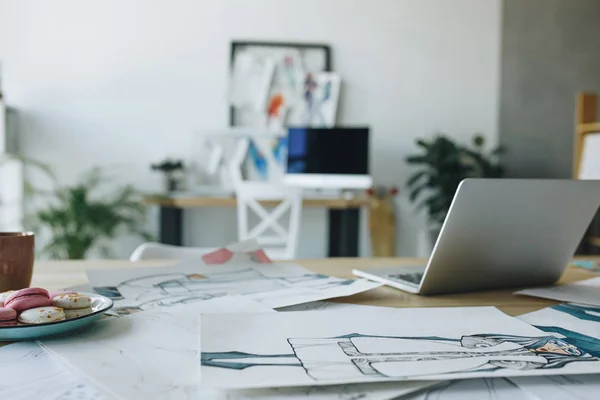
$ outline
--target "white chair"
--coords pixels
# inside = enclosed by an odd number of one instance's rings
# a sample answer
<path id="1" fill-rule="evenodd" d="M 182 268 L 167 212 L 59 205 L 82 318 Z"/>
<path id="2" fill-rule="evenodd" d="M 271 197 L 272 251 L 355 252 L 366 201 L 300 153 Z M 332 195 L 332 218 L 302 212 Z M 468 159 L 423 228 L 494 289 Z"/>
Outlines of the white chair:
<path id="1" fill-rule="evenodd" d="M 169 245 L 153 242 L 148 242 L 142 244 L 136 248 L 130 257 L 130 261 L 135 261 L 151 259 L 176 259 L 181 260 L 198 259 L 202 257 L 203 255 L 218 249 L 219 248 L 206 248 L 186 247 Z"/>
<path id="2" fill-rule="evenodd" d="M 243 181 L 236 185 L 237 204 L 238 240 L 244 240 L 255 238 L 264 249 L 268 257 L 274 260 L 288 260 L 296 257 L 302 205 L 302 189 L 283 185 L 263 182 Z M 260 201 L 280 202 L 270 211 L 261 205 Z M 248 210 L 252 211 L 259 219 L 259 223 L 251 228 L 249 220 L 251 215 Z M 288 225 L 287 229 L 279 223 L 288 214 Z M 269 230 L 274 233 L 268 234 Z"/>

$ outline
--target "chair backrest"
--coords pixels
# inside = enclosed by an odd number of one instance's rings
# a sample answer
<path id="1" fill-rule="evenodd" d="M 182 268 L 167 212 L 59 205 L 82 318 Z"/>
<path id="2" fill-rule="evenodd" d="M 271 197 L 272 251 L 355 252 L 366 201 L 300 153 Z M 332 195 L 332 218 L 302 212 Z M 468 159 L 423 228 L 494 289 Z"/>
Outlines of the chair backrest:
<path id="1" fill-rule="evenodd" d="M 148 259 L 176 259 L 180 260 L 195 259 L 201 258 L 205 254 L 216 250 L 219 248 L 207 248 L 185 247 L 169 245 L 153 242 L 148 242 L 142 244 L 136 248 L 130 257 L 130 261 L 136 261 Z"/>
<path id="2" fill-rule="evenodd" d="M 275 259 L 294 259 L 296 255 L 302 206 L 302 189 L 283 185 L 261 182 L 246 181 L 239 182 L 236 188 L 238 216 L 238 240 L 244 240 L 255 238 L 269 256 Z M 249 220 L 251 215 L 250 210 L 259 218 L 259 222 L 251 228 Z M 287 230 L 281 223 L 287 214 L 288 216 Z"/>

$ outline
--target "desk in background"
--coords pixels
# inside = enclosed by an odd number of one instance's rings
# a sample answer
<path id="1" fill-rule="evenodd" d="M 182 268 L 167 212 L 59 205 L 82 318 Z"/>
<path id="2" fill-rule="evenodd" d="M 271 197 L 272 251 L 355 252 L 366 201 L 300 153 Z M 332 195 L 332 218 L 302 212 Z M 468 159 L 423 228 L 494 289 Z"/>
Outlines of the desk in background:
<path id="1" fill-rule="evenodd" d="M 329 238 L 328 257 L 358 257 L 359 249 L 360 221 L 360 208 L 370 205 L 367 198 L 305 198 L 302 204 L 306 207 L 319 207 L 328 209 Z M 160 226 L 159 239 L 161 243 L 180 246 L 183 244 L 183 211 L 187 208 L 216 207 L 236 207 L 236 197 L 210 197 L 206 196 L 172 197 L 161 195 L 145 196 L 144 203 L 148 205 L 160 206 Z M 277 206 L 278 202 L 261 202 L 261 204 Z"/>

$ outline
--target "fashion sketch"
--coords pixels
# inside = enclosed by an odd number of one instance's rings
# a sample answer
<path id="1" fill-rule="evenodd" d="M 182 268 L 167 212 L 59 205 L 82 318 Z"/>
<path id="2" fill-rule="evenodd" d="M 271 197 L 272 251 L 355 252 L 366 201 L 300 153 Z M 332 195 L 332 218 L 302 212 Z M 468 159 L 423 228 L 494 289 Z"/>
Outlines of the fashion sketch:
<path id="1" fill-rule="evenodd" d="M 211 299 L 234 294 L 246 295 L 255 298 L 259 303 L 263 299 L 273 302 L 275 306 L 282 301 L 292 304 L 299 303 L 293 298 L 301 296 L 302 302 L 326 298 L 327 290 L 350 286 L 358 281 L 331 277 L 306 271 L 298 274 L 282 272 L 278 275 L 266 274 L 257 267 L 246 267 L 221 270 L 214 268 L 209 272 L 197 273 L 174 272 L 145 275 L 122 281 L 115 286 L 93 286 L 96 292 L 115 300 L 115 311 L 123 315 L 152 308 L 176 305 Z M 359 291 L 374 287 L 369 283 L 367 287 Z M 315 297 L 304 300 L 305 295 Z"/>
<path id="2" fill-rule="evenodd" d="M 418 337 L 405 337 L 353 334 L 325 338 L 289 338 L 290 353 L 286 354 L 252 354 L 234 351 L 201 353 L 202 366 L 240 370 L 258 366 L 272 366 L 302 368 L 309 377 L 316 381 L 360 380 L 366 378 L 394 378 L 399 379 L 447 374 L 483 372 L 492 372 L 504 369 L 509 370 L 558 369 L 572 362 L 599 361 L 593 355 L 569 342 L 552 336 L 532 337 L 496 334 L 468 335 L 456 338 L 430 336 Z"/>
<path id="3" fill-rule="evenodd" d="M 561 326 L 546 325 L 534 324 L 535 327 L 546 332 L 556 334 L 563 341 L 579 348 L 591 355 L 595 357 L 600 357 L 600 338 L 589 336 Z M 552 310 L 567 314 L 580 320 L 600 323 L 600 308 L 574 304 L 569 304 L 568 303 L 555 305 L 550 307 Z"/>

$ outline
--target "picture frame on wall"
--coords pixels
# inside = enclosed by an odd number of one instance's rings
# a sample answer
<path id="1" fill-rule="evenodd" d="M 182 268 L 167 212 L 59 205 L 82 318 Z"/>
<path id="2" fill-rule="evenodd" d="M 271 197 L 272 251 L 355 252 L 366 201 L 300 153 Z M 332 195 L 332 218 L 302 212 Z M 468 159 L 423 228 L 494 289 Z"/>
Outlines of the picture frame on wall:
<path id="1" fill-rule="evenodd" d="M 251 127 L 265 127 L 275 131 L 282 123 L 283 117 L 301 107 L 302 94 L 307 80 L 307 74 L 311 74 L 311 79 L 316 80 L 315 75 L 321 73 L 332 72 L 331 49 L 329 45 L 314 43 L 295 43 L 259 41 L 231 41 L 230 65 L 232 75 L 230 95 L 238 95 L 232 98 L 229 119 L 229 126 L 234 127 L 238 126 Z M 244 80 L 244 88 L 257 91 L 266 86 L 265 93 L 247 93 L 247 97 L 256 97 L 259 101 L 244 104 L 236 101 L 240 99 L 240 93 L 239 86 L 235 83 Z"/>
<path id="2" fill-rule="evenodd" d="M 244 167 L 245 177 L 250 180 L 275 181 L 281 179 L 284 157 L 287 147 L 285 133 L 288 126 L 319 126 L 326 127 L 335 125 L 340 85 L 340 77 L 332 71 L 331 47 L 326 44 L 255 41 L 240 41 L 236 40 L 231 42 L 230 63 L 230 103 L 229 126 L 233 128 L 244 128 L 259 129 L 272 136 L 274 139 L 254 138 L 249 139 L 247 160 Z"/>

